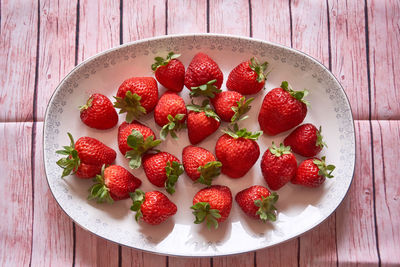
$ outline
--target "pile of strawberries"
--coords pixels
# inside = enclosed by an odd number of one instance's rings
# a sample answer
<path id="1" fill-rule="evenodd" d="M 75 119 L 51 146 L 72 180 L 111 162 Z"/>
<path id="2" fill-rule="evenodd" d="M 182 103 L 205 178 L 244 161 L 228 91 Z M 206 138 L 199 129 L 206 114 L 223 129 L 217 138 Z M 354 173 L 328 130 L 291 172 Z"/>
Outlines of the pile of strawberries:
<path id="1" fill-rule="evenodd" d="M 80 107 L 80 118 L 87 126 L 97 129 L 109 129 L 115 127 L 118 122 L 117 108 L 120 113 L 126 113 L 126 120 L 118 128 L 118 148 L 129 162 L 129 168 L 136 169 L 142 167 L 148 179 L 154 186 L 164 188 L 170 194 L 175 193 L 175 185 L 184 171 L 194 183 L 204 184 L 206 186 L 194 195 L 192 208 L 196 224 L 205 222 L 209 228 L 216 227 L 228 218 L 232 205 L 232 193 L 227 185 L 213 185 L 213 180 L 222 173 L 233 179 L 241 178 L 253 167 L 260 155 L 260 148 L 256 141 L 263 133 L 272 136 L 295 128 L 278 147 L 273 143 L 263 154 L 261 162 L 261 170 L 267 186 L 254 185 L 237 193 L 234 199 L 246 215 L 264 221 L 275 221 L 277 213 L 275 206 L 278 196 L 276 191 L 289 182 L 309 187 L 318 187 L 324 182 L 326 177 L 331 178 L 334 166 L 325 164 L 325 157 L 319 158 L 314 157 L 327 145 L 322 141 L 321 130 L 309 123 L 300 125 L 306 116 L 308 103 L 302 99 L 308 94 L 307 90 L 295 92 L 285 80 L 279 88 L 273 89 L 266 94 L 259 112 L 258 121 L 262 131 L 251 132 L 239 127 L 240 121 L 244 120 L 254 98 L 246 99 L 245 95 L 256 94 L 265 87 L 267 63 L 259 64 L 255 58 L 241 63 L 230 72 L 226 85 L 228 91 L 222 91 L 223 74 L 216 62 L 204 53 L 196 54 L 186 70 L 176 54 L 170 52 L 166 58 L 156 57 L 155 62 L 151 67 L 157 80 L 152 77 L 133 77 L 126 80 L 120 85 L 113 104 L 106 96 L 97 93 L 90 96 L 86 104 Z M 116 151 L 92 137 L 81 137 L 75 142 L 72 135 L 68 133 L 71 143 L 56 153 L 66 156 L 56 163 L 63 168 L 62 177 L 73 174 L 80 178 L 94 178 L 95 183 L 90 189 L 89 199 L 110 203 L 131 197 L 133 203 L 131 209 L 136 212 L 136 221 L 140 219 L 152 225 L 159 224 L 177 212 L 177 206 L 161 191 L 142 192 L 139 188 L 142 182 L 124 167 L 112 164 L 116 158 Z M 154 149 L 169 136 L 177 138 L 176 132 L 186 128 L 191 144 L 182 150 L 182 163 L 175 155 Z M 215 155 L 204 148 L 195 145 L 200 143 L 220 127 L 221 121 L 228 122 L 229 126 L 218 139 L 215 145 Z M 161 128 L 159 140 L 153 130 L 139 122 L 141 116 L 154 111 L 154 120 Z M 188 106 L 178 93 L 182 91 L 184 86 L 189 90 L 192 101 Z M 157 81 L 162 85 L 169 90 L 159 98 Z M 298 166 L 294 152 L 308 158 Z"/>

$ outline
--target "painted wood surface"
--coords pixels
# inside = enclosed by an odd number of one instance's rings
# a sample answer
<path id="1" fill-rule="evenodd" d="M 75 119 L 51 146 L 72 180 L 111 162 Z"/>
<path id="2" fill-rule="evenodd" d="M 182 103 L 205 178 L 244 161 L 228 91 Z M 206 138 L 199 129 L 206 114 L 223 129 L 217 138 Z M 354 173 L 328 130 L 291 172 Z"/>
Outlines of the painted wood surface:
<path id="1" fill-rule="evenodd" d="M 168 0 L 168 7 L 167 32 L 168 34 L 191 33 L 200 33 L 207 32 L 207 1 L 198 1 L 176 0 Z M 181 14 L 185 14 L 184 16 Z"/>
<path id="2" fill-rule="evenodd" d="M 400 92 L 399 88 L 400 84 L 400 67 L 398 63 L 400 60 L 400 6 L 400 2 L 395 0 L 388 0 L 384 1 L 376 0 L 367 0 L 368 8 L 369 52 L 369 59 L 371 83 L 371 115 L 372 119 L 400 119 Z"/>
<path id="3" fill-rule="evenodd" d="M 36 52 L 38 31 L 38 14 L 37 1 L 26 1 L 22 0 L 10 1 L 0 1 L 1 14 L 0 29 L 0 108 L 0 122 L 11 121 L 33 121 L 33 102 L 35 87 Z"/>
<path id="4" fill-rule="evenodd" d="M 1 184 L 0 189 L 0 194 L 2 198 L 0 205 L 1 222 L 0 227 L 0 266 L 29 266 L 31 259 L 32 237 L 33 211 L 32 186 L 32 164 L 31 160 L 32 146 L 32 122 L 20 123 L 10 122 L 12 123 L 0 123 L 0 148 L 2 152 L 0 155 L 0 169 L 3 173 L 0 177 Z"/>

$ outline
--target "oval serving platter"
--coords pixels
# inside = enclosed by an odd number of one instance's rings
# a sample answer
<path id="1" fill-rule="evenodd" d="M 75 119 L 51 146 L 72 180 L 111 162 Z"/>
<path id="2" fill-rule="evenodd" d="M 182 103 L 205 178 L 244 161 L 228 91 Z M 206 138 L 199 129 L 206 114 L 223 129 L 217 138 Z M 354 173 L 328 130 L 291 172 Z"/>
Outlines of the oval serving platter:
<path id="1" fill-rule="evenodd" d="M 158 254 L 181 256 L 215 256 L 242 253 L 275 245 L 295 237 L 315 227 L 333 213 L 343 200 L 352 182 L 355 163 L 355 142 L 353 118 L 350 106 L 343 88 L 326 67 L 306 54 L 290 48 L 267 42 L 248 38 L 214 34 L 194 34 L 157 37 L 126 44 L 103 52 L 85 61 L 74 68 L 57 87 L 47 107 L 44 126 L 44 161 L 48 184 L 55 199 L 70 218 L 85 229 L 99 236 L 122 245 Z M 333 179 L 327 179 L 321 188 L 314 189 L 288 184 L 278 191 L 279 199 L 276 205 L 279 212 L 276 222 L 263 223 L 246 217 L 235 202 L 229 217 L 217 230 L 209 230 L 203 225 L 196 225 L 190 208 L 194 194 L 203 187 L 199 184 L 195 184 L 184 174 L 179 178 L 175 194 L 169 197 L 178 207 L 177 214 L 158 226 L 151 226 L 144 223 L 136 223 L 134 213 L 130 211 L 131 199 L 118 201 L 111 205 L 87 200 L 88 190 L 92 184 L 91 180 L 82 180 L 70 175 L 61 180 L 62 169 L 55 164 L 60 157 L 54 152 L 70 142 L 66 133 L 71 132 L 76 141 L 80 136 L 90 136 L 98 139 L 117 151 L 116 163 L 129 169 L 127 161 L 119 151 L 117 144 L 117 126 L 112 129 L 103 131 L 89 128 L 80 121 L 78 107 L 83 104 L 92 93 L 102 93 L 112 100 L 119 86 L 125 79 L 135 76 L 154 76 L 150 67 L 155 56 L 164 56 L 171 51 L 181 54 L 180 59 L 186 67 L 197 52 L 204 52 L 217 62 L 224 74 L 224 82 L 221 89 L 226 90 L 225 82 L 231 69 L 254 56 L 261 62 L 268 61 L 270 73 L 264 90 L 256 94 L 247 120 L 240 125 L 252 131 L 259 130 L 257 119 L 260 106 L 266 93 L 275 87 L 279 87 L 282 81 L 288 81 L 295 90 L 309 89 L 309 95 L 305 98 L 311 103 L 305 121 L 322 127 L 322 133 L 328 146 L 318 156 L 326 156 L 327 162 L 336 165 Z M 231 188 L 233 196 L 241 190 L 255 184 L 266 186 L 260 167 L 261 156 L 272 142 L 280 144 L 290 131 L 271 137 L 264 134 L 258 141 L 261 152 L 259 160 L 243 178 L 231 179 L 222 174 L 212 183 L 226 185 Z M 168 151 L 181 159 L 182 148 L 190 144 L 184 129 L 178 135 L 177 141 L 169 137 L 158 147 L 162 151 Z M 143 182 L 141 189 L 145 191 L 156 190 L 165 191 L 150 184 L 141 168 L 130 171 Z M 214 153 L 215 144 L 222 131 L 218 131 L 199 144 Z M 154 130 L 159 137 L 160 128 L 154 122 L 151 112 L 139 120 Z M 184 88 L 181 94 L 186 103 L 190 103 L 189 90 Z M 167 90 L 159 85 L 160 96 Z M 222 123 L 220 129 L 228 127 L 228 123 Z M 124 115 L 120 115 L 119 124 L 124 121 Z M 305 158 L 296 155 L 298 163 Z"/>

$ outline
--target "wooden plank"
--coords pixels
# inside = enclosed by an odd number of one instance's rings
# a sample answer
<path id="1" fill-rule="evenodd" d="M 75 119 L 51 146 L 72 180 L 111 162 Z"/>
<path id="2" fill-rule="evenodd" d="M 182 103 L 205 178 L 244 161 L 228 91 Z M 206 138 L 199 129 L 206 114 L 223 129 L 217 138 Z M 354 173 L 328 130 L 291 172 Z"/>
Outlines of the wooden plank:
<path id="1" fill-rule="evenodd" d="M 38 8 L 37 1 L 31 1 L 17 0 L 15 1 L 1 1 L 0 52 L 0 88 L 0 108 L 2 111 L 0 114 L 0 122 L 11 121 L 32 121 L 33 99 L 35 83 L 36 52 L 38 27 Z"/>
<path id="2" fill-rule="evenodd" d="M 355 121 L 356 137 L 356 166 L 352 184 L 346 198 L 336 212 L 336 221 L 337 249 L 339 265 L 353 265 L 357 263 L 374 264 L 378 264 L 377 245 L 375 235 L 373 197 L 373 178 L 371 146 L 371 142 L 370 121 Z"/>
<path id="3" fill-rule="evenodd" d="M 166 266 L 167 260 L 168 259 L 164 256 L 143 252 L 139 250 L 127 248 L 128 247 L 122 247 L 122 254 L 121 252 L 122 260 L 122 267 L 142 267 L 146 266 L 153 267 L 157 267 Z"/>
<path id="4" fill-rule="evenodd" d="M 176 0 L 168 0 L 168 18 L 167 22 L 168 28 L 168 34 L 189 33 L 200 33 L 207 32 L 207 1 L 198 1 Z M 181 15 L 184 14 L 184 16 Z"/>
<path id="5" fill-rule="evenodd" d="M 32 213 L 33 209 L 32 192 L 32 180 L 31 176 L 32 172 L 31 159 L 32 135 L 32 122 L 25 123 L 0 123 L 0 148 L 2 152 L 0 155 L 0 168 L 2 172 L 0 179 L 1 183 L 0 192 L 2 199 L 0 203 L 1 224 L 0 231 L 0 266 L 28 266 L 30 263 L 32 240 Z"/>
<path id="6" fill-rule="evenodd" d="M 376 224 L 381 262 L 383 266 L 394 266 L 400 263 L 400 231 L 400 211 L 399 207 L 400 191 L 400 183 L 398 171 L 398 160 L 400 157 L 400 152 L 398 148 L 400 147 L 400 121 L 372 121 L 374 161 L 375 185 Z"/>
<path id="7" fill-rule="evenodd" d="M 37 122 L 35 127 L 34 162 L 34 208 L 35 206 L 33 217 L 34 221 L 33 226 L 32 264 L 32 266 L 72 266 L 73 258 L 73 232 L 71 219 L 63 212 L 55 200 L 49 189 L 46 179 L 43 160 L 43 122 Z"/>
<path id="8" fill-rule="evenodd" d="M 124 0 L 123 3 L 123 41 L 124 43 L 146 38 L 162 35 L 166 34 L 166 19 L 165 0 L 146 1 Z"/>
<path id="9" fill-rule="evenodd" d="M 196 258 L 178 257 L 168 257 L 168 266 L 173 267 L 210 267 L 210 258 Z M 242 265 L 237 265 L 240 266 Z"/>
<path id="10" fill-rule="evenodd" d="M 46 0 L 40 2 L 40 25 L 38 81 L 36 104 L 37 112 L 37 121 L 43 121 L 46 107 L 49 100 L 52 94 L 60 81 L 71 71 L 74 66 L 75 56 L 75 43 L 76 35 L 75 31 L 76 25 L 77 5 L 76 1 L 56 1 Z"/>
<path id="11" fill-rule="evenodd" d="M 364 0 L 347 1 L 345 0 L 328 0 L 332 59 L 331 58 L 332 71 L 342 85 L 348 97 L 352 108 L 354 119 L 369 119 L 369 114 L 368 78 L 366 55 L 365 26 L 364 5 Z"/>
<path id="12" fill-rule="evenodd" d="M 228 0 L 215 0 L 213 1 L 209 1 L 209 28 L 210 32 L 215 33 L 220 33 L 233 34 L 245 36 L 250 36 L 250 24 L 249 5 L 249 1 L 241 0 L 232 1 Z"/>
<path id="13" fill-rule="evenodd" d="M 256 38 L 278 43 L 287 46 L 291 46 L 291 41 L 290 16 L 289 1 L 278 1 L 262 0 L 255 2 L 251 2 L 252 20 L 252 29 L 253 37 Z"/>
<path id="14" fill-rule="evenodd" d="M 246 253 L 238 255 L 235 255 L 223 257 L 217 257 L 213 258 L 213 265 L 211 266 L 228 267 L 234 266 L 249 267 L 253 267 L 255 264 L 255 253 L 253 252 L 249 252 L 251 253 Z"/>
<path id="15" fill-rule="evenodd" d="M 400 71 L 400 67 L 398 63 L 400 60 L 400 37 L 399 24 L 400 2 L 395 0 L 380 1 L 378 0 L 367 1 L 368 9 L 369 50 L 370 73 L 371 81 L 371 115 L 372 119 L 400 119 L 400 95 L 399 93 L 400 79 L 399 75 Z"/>
<path id="16" fill-rule="evenodd" d="M 256 252 L 256 266 L 270 266 L 279 267 L 294 266 L 298 266 L 298 253 L 299 245 L 298 239 L 294 239 L 279 245 L 269 248 L 264 249 Z"/>

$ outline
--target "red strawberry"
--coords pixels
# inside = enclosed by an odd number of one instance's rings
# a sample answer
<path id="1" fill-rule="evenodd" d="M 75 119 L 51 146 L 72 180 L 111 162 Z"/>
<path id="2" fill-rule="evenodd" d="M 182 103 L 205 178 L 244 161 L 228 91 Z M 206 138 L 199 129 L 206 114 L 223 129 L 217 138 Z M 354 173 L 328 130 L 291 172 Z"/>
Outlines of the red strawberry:
<path id="1" fill-rule="evenodd" d="M 55 153 L 68 156 L 57 161 L 57 163 L 63 170 L 62 177 L 69 175 L 72 172 L 81 178 L 91 178 L 100 172 L 102 164 L 110 164 L 116 159 L 116 152 L 111 148 L 96 139 L 89 137 L 81 137 L 75 143 L 72 136 L 69 132 L 68 134 L 70 141 L 70 146 L 63 146 L 64 150 L 59 150 Z"/>
<path id="2" fill-rule="evenodd" d="M 220 120 L 217 114 L 211 108 L 209 104 L 209 100 L 203 100 L 202 106 L 194 105 L 188 105 L 187 108 L 189 111 L 187 119 L 188 136 L 191 144 L 196 144 L 200 142 L 213 133 L 219 128 L 220 124 Z"/>
<path id="3" fill-rule="evenodd" d="M 331 174 L 336 167 L 333 165 L 326 165 L 325 156 L 320 159 L 314 158 L 308 159 L 302 162 L 298 167 L 296 175 L 291 181 L 293 184 L 297 184 L 312 188 L 320 186 L 324 182 L 326 177 L 329 178 L 334 178 Z"/>
<path id="4" fill-rule="evenodd" d="M 162 193 L 158 191 L 153 191 L 145 193 L 142 190 L 138 189 L 135 192 L 130 194 L 133 203 L 131 207 L 131 210 L 136 212 L 135 218 L 138 222 L 140 218 L 147 223 L 153 225 L 157 225 L 163 222 L 173 215 L 177 212 L 177 207 L 174 203 L 169 200 L 167 196 Z"/>
<path id="5" fill-rule="evenodd" d="M 248 100 L 243 96 L 239 93 L 234 91 L 225 91 L 218 94 L 213 98 L 211 100 L 216 112 L 221 119 L 222 120 L 228 122 L 234 122 L 248 118 L 246 116 L 242 118 L 240 117 L 249 111 L 251 106 L 248 105 L 255 99 L 250 97 Z"/>
<path id="6" fill-rule="evenodd" d="M 143 156 L 143 167 L 146 175 L 149 181 L 156 186 L 161 187 L 165 187 L 168 193 L 172 194 L 176 191 L 174 187 L 179 177 L 184 171 L 183 167 L 178 158 L 167 152 L 160 152 L 156 154 L 147 154 Z"/>
<path id="7" fill-rule="evenodd" d="M 271 190 L 278 190 L 295 177 L 297 168 L 297 162 L 295 156 L 291 152 L 290 147 L 285 147 L 282 143 L 277 148 L 273 142 L 272 146 L 267 149 L 264 154 L 261 161 L 261 168 L 263 176 L 268 185 Z"/>
<path id="8" fill-rule="evenodd" d="M 126 122 L 132 122 L 135 118 L 139 118 L 139 117 L 152 111 L 156 105 L 158 100 L 158 88 L 157 83 L 155 79 L 151 77 L 133 77 L 124 81 L 120 86 L 117 93 L 116 100 L 113 107 L 119 108 L 121 113 L 127 113 L 126 118 Z"/>
<path id="9" fill-rule="evenodd" d="M 216 80 L 215 85 L 220 90 L 223 80 L 223 74 L 216 62 L 212 60 L 209 56 L 203 53 L 197 53 L 194 57 L 188 67 L 185 74 L 184 83 L 186 87 L 190 90 L 194 87 L 198 87 L 204 85 L 213 80 Z"/>
<path id="10" fill-rule="evenodd" d="M 105 96 L 101 94 L 93 94 L 88 98 L 86 105 L 80 106 L 80 117 L 83 123 L 92 128 L 101 129 L 109 129 L 115 126 L 118 122 L 118 115 L 111 101 Z"/>
<path id="11" fill-rule="evenodd" d="M 302 125 L 298 127 L 284 139 L 285 146 L 290 146 L 293 151 L 305 157 L 312 157 L 318 154 L 326 144 L 323 142 L 323 138 L 321 134 L 321 125 L 319 130 L 312 124 L 308 123 Z"/>
<path id="12" fill-rule="evenodd" d="M 156 61 L 151 67 L 154 72 L 155 72 L 155 76 L 158 82 L 171 91 L 178 92 L 182 91 L 184 84 L 185 68 L 181 61 L 175 59 L 181 55 L 170 52 L 165 59 L 161 57 L 156 57 L 155 60 Z"/>
<path id="13" fill-rule="evenodd" d="M 300 124 L 305 118 L 307 111 L 307 107 L 306 103 L 302 98 L 308 94 L 308 90 L 300 91 L 293 91 L 286 81 L 281 83 L 281 88 L 276 88 L 267 93 L 263 101 L 258 118 L 261 129 L 268 135 L 274 135 L 288 130 Z"/>
<path id="14" fill-rule="evenodd" d="M 184 123 L 186 119 L 187 112 L 186 107 L 184 100 L 180 96 L 173 92 L 166 92 L 160 99 L 155 107 L 154 116 L 155 121 L 159 126 L 163 127 L 160 133 L 160 138 L 165 139 L 169 132 L 172 137 L 176 139 L 177 137 L 175 132 L 180 130 L 185 127 Z"/>
<path id="15" fill-rule="evenodd" d="M 195 219 L 194 223 L 199 224 L 206 220 L 207 227 L 210 228 L 214 225 L 214 228 L 218 228 L 218 223 L 223 222 L 227 219 L 230 213 L 232 206 L 232 195 L 230 190 L 228 187 L 220 185 L 212 185 L 214 186 L 207 187 L 197 192 L 193 199 L 193 206 L 190 208 L 194 210 Z"/>
<path id="16" fill-rule="evenodd" d="M 262 220 L 263 222 L 276 220 L 276 207 L 273 205 L 278 201 L 278 196 L 275 192 L 271 193 L 268 189 L 262 186 L 258 185 L 254 185 L 241 191 L 236 194 L 235 199 L 239 206 L 240 206 L 244 213 L 253 218 Z"/>
<path id="17" fill-rule="evenodd" d="M 245 95 L 258 93 L 264 87 L 266 79 L 266 74 L 264 73 L 268 65 L 268 62 L 264 62 L 263 64 L 259 64 L 254 57 L 249 60 L 241 63 L 230 72 L 226 85 L 229 90 L 235 91 Z"/>
<path id="18" fill-rule="evenodd" d="M 235 124 L 234 131 L 229 130 L 217 140 L 215 149 L 217 158 L 222 164 L 222 172 L 232 178 L 239 178 L 245 175 L 256 162 L 260 154 L 260 150 L 258 144 L 254 140 L 258 139 L 262 132 L 251 133 L 244 129 L 239 130 L 237 124 Z"/>
<path id="19" fill-rule="evenodd" d="M 142 182 L 128 171 L 124 168 L 118 165 L 112 165 L 107 167 L 106 168 L 104 164 L 101 170 L 101 175 L 96 175 L 96 181 L 97 183 L 92 186 L 89 191 L 90 191 L 89 199 L 97 199 L 97 202 L 101 203 L 104 202 L 113 203 L 114 200 L 119 200 L 129 198 L 129 193 L 133 192 L 140 186 Z"/>
<path id="20" fill-rule="evenodd" d="M 214 156 L 211 152 L 203 148 L 194 146 L 188 146 L 183 149 L 182 154 L 182 160 L 185 171 L 190 178 L 194 181 L 207 185 L 211 185 L 212 179 L 219 175 L 221 171 L 222 162 L 216 161 Z"/>
<path id="21" fill-rule="evenodd" d="M 136 121 L 131 122 L 133 123 L 127 123 L 125 122 L 120 125 L 118 131 L 118 144 L 120 152 L 127 158 L 130 159 L 129 165 L 132 169 L 136 169 L 140 167 L 141 163 L 142 155 L 153 148 L 161 143 L 161 140 L 156 139 L 154 132 L 148 127 Z"/>

